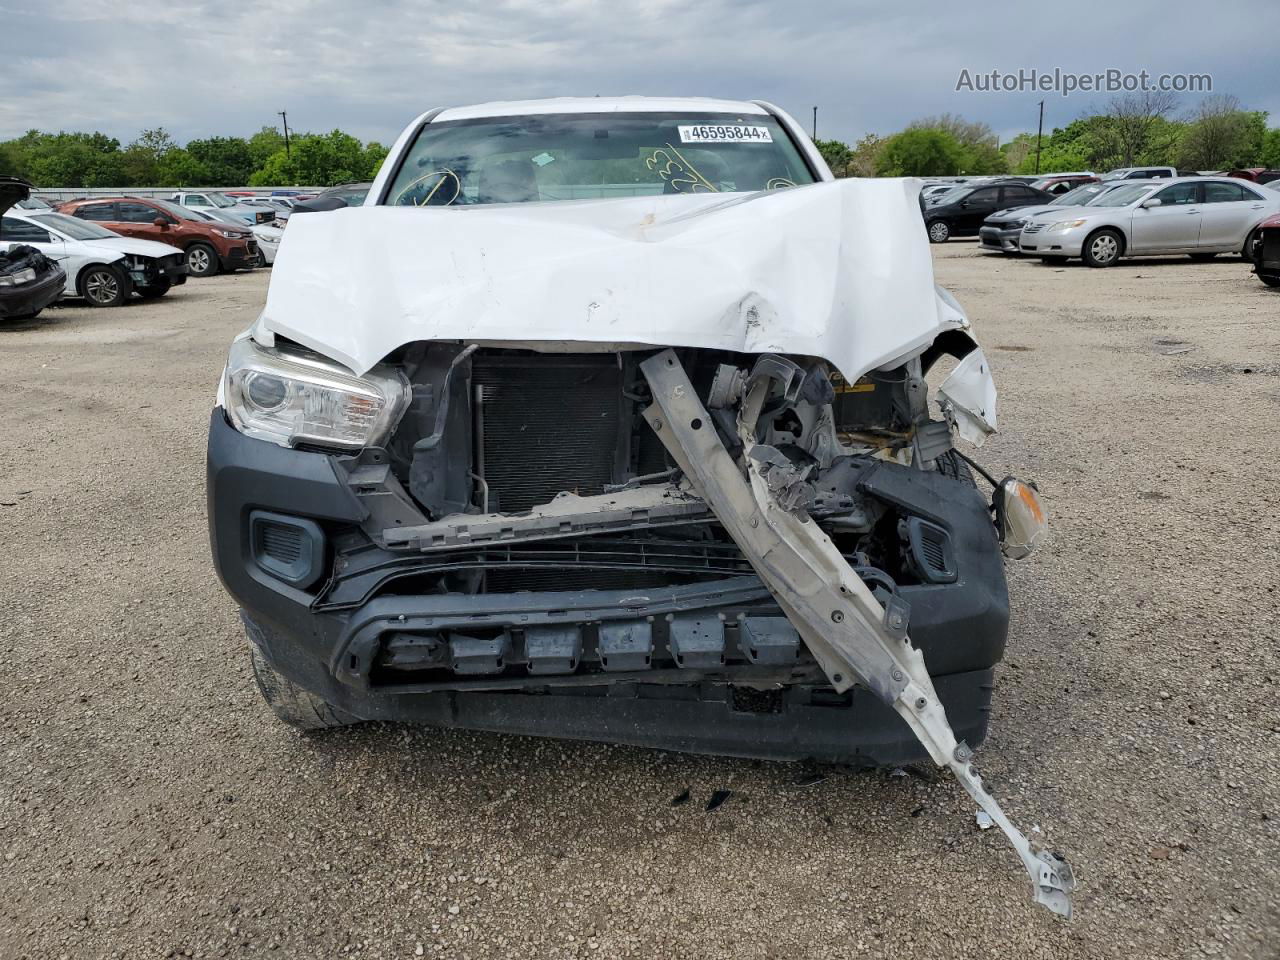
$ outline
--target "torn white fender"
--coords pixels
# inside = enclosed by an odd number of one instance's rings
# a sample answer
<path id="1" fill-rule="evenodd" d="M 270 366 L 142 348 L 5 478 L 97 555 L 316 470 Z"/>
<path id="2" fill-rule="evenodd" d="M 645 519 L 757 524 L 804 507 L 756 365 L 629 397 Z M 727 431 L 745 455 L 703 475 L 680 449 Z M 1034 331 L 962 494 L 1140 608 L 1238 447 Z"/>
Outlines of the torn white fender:
<path id="1" fill-rule="evenodd" d="M 975 347 L 959 363 L 939 388 L 938 401 L 944 413 L 954 422 L 961 437 L 979 447 L 984 443 L 988 435 L 997 431 L 997 392 L 987 359 L 981 347 Z"/>
<path id="2" fill-rule="evenodd" d="M 967 792 L 1006 834 L 1031 878 L 1036 901 L 1069 918 L 1074 881 L 1068 864 L 1050 852 L 1033 847 L 981 785 L 967 746 L 957 741 L 936 694 L 921 653 L 910 644 L 901 612 L 883 608 L 824 532 L 807 515 L 788 512 L 776 503 L 751 453 L 756 418 L 769 385 L 762 377 L 750 384 L 740 409 L 739 432 L 744 448 L 740 466 L 730 456 L 674 351 L 666 350 L 641 364 L 655 400 L 643 415 L 700 496 L 706 501 L 799 633 L 838 691 L 860 682 L 902 716 L 938 765 L 950 767 Z"/>

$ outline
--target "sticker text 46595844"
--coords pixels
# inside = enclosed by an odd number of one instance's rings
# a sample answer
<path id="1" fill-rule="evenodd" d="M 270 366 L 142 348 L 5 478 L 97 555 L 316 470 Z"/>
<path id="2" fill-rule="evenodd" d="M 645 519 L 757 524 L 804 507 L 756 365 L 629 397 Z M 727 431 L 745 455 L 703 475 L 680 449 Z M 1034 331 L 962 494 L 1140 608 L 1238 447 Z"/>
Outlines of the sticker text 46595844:
<path id="1" fill-rule="evenodd" d="M 772 136 L 768 127 L 755 125 L 679 125 L 678 130 L 680 142 L 687 143 L 738 142 L 749 143 L 772 143 Z"/>

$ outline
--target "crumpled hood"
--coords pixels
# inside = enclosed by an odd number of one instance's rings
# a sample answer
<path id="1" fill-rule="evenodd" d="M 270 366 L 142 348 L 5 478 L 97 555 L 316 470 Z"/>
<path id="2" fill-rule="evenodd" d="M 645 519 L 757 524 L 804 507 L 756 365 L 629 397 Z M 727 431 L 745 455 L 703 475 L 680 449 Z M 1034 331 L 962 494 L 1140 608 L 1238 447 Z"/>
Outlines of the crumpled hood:
<path id="1" fill-rule="evenodd" d="M 320 352 L 363 374 L 397 347 L 418 340 L 447 340 L 555 351 L 612 350 L 642 346 L 672 346 L 809 355 L 827 359 L 849 380 L 926 345 L 943 329 L 968 324 L 954 299 L 934 286 L 931 256 L 919 212 L 917 180 L 878 179 L 826 182 L 762 194 L 674 196 L 443 208 L 369 206 L 303 215 L 292 221 L 274 268 L 261 326 Z"/>

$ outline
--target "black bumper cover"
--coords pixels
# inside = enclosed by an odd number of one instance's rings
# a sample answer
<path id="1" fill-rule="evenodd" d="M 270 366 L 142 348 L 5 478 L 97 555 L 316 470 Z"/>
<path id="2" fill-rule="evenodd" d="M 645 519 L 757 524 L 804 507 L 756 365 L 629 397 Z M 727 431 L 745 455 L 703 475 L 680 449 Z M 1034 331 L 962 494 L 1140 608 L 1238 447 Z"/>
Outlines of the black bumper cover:
<path id="1" fill-rule="evenodd" d="M 0 286 L 0 318 L 28 317 L 37 314 L 62 296 L 66 282 L 66 274 L 60 266 L 54 267 L 30 282 L 13 286 Z"/>
<path id="2" fill-rule="evenodd" d="M 681 751 L 780 760 L 814 759 L 877 766 L 923 761 L 928 756 L 901 718 L 865 691 L 857 689 L 842 697 L 805 687 L 787 688 L 773 713 L 738 710 L 729 687 L 691 676 L 689 684 L 674 685 L 625 680 L 575 688 L 549 686 L 527 691 L 464 690 L 406 691 L 362 683 L 347 670 L 352 642 L 369 622 L 402 616 L 448 618 L 465 608 L 494 621 L 527 613 L 571 619 L 588 608 L 620 608 L 636 591 L 583 591 L 549 594 L 378 596 L 353 611 L 318 612 L 311 610 L 312 596 L 264 574 L 249 555 L 248 518 L 253 509 L 283 512 L 335 526 L 356 526 L 365 518 L 362 505 L 342 480 L 335 459 L 321 454 L 291 450 L 243 436 L 228 424 L 220 407 L 211 416 L 207 466 L 208 513 L 214 564 L 226 589 L 241 607 L 251 635 L 275 670 L 343 710 L 364 719 L 420 722 L 438 726 L 616 742 Z M 941 475 L 877 470 L 864 489 L 891 502 L 921 504 L 921 514 L 945 521 L 954 538 L 959 576 L 957 583 L 900 587 L 910 606 L 912 640 L 922 651 L 957 736 L 975 746 L 985 738 L 995 662 L 1002 658 L 1008 623 L 1008 599 L 999 548 L 985 505 L 977 492 Z M 657 600 L 715 610 L 717 590 L 731 592 L 754 577 L 729 580 L 646 593 Z"/>

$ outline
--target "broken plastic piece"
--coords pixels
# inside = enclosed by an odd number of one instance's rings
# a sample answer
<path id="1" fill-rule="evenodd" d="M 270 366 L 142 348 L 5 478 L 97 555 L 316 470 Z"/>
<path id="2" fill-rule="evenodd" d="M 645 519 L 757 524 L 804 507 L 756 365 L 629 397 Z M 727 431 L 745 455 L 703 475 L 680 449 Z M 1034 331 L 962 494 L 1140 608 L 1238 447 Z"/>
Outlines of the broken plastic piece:
<path id="1" fill-rule="evenodd" d="M 975 348 L 961 360 L 939 388 L 937 401 L 949 418 L 953 420 L 961 437 L 980 447 L 997 428 L 997 395 L 989 364 L 981 348 Z"/>

